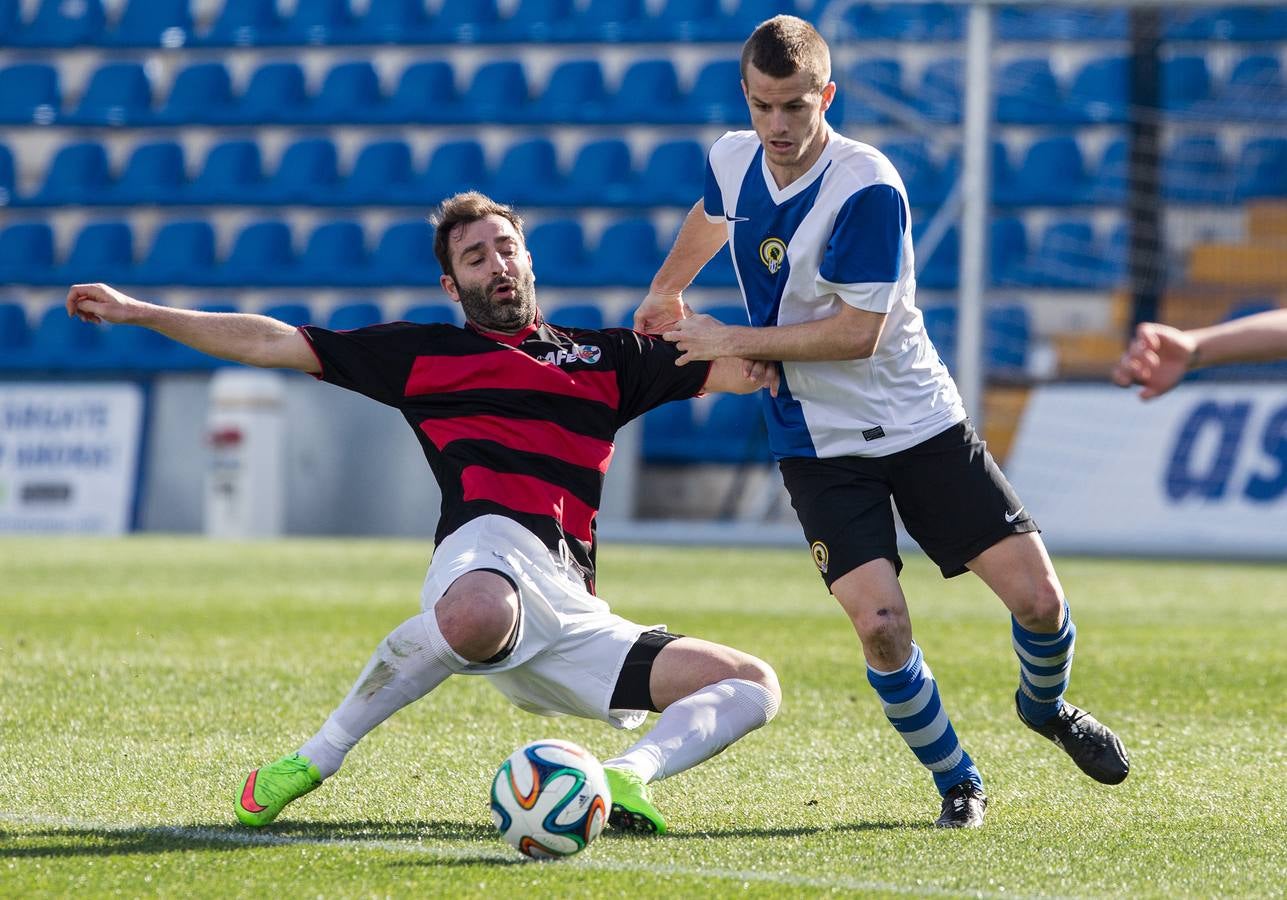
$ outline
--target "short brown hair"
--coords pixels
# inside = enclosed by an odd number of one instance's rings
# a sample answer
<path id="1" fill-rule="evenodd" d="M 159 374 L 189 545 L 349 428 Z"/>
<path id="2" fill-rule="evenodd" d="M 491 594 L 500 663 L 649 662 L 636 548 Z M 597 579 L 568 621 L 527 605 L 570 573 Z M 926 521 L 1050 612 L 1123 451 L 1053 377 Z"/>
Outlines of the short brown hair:
<path id="1" fill-rule="evenodd" d="M 449 238 L 458 225 L 467 225 L 493 215 L 509 220 L 525 245 L 522 217 L 512 208 L 494 200 L 478 191 L 469 191 L 456 194 L 444 200 L 430 217 L 429 222 L 435 229 L 434 242 L 434 253 L 443 273 L 454 279 L 454 270 L 452 266 L 449 247 Z"/>
<path id="2" fill-rule="evenodd" d="M 830 81 L 831 69 L 829 48 L 824 39 L 810 23 L 795 16 L 780 15 L 762 22 L 746 41 L 741 54 L 740 69 L 742 80 L 746 80 L 748 65 L 774 78 L 786 78 L 803 71 L 809 75 L 813 87 L 819 90 Z"/>

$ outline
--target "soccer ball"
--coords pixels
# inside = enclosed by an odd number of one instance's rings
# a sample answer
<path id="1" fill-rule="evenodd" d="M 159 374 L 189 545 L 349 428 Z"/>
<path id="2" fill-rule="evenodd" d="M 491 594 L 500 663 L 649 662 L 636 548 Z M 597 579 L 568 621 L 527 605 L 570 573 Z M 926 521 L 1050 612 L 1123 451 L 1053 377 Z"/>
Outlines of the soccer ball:
<path id="1" fill-rule="evenodd" d="M 491 811 L 493 822 L 505 840 L 522 853 L 534 859 L 554 859 L 572 855 L 584 849 L 603 829 L 612 802 L 602 766 L 591 753 L 573 742 L 545 738 L 517 749 L 499 768 L 494 778 L 491 793 Z"/>

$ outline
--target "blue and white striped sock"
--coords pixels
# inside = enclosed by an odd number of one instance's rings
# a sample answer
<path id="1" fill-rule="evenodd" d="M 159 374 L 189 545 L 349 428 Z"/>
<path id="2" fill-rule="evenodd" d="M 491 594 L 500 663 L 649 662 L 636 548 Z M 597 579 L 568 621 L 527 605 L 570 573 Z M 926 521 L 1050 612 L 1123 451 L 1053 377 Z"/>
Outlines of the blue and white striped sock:
<path id="1" fill-rule="evenodd" d="M 1040 633 L 1029 631 L 1012 619 L 1012 642 L 1020 664 L 1020 689 L 1018 697 L 1020 709 L 1024 718 L 1032 724 L 1040 725 L 1057 714 L 1063 703 L 1062 697 L 1068 686 L 1074 653 L 1076 630 L 1069 607 L 1065 600 L 1063 622 L 1057 633 Z"/>
<path id="2" fill-rule="evenodd" d="M 883 672 L 867 666 L 868 681 L 877 692 L 887 717 L 923 765 L 930 771 L 941 794 L 967 780 L 982 788 L 982 778 L 976 766 L 960 744 L 950 720 L 941 703 L 936 683 L 919 647 L 913 643 L 911 656 L 901 668 L 892 672 Z"/>

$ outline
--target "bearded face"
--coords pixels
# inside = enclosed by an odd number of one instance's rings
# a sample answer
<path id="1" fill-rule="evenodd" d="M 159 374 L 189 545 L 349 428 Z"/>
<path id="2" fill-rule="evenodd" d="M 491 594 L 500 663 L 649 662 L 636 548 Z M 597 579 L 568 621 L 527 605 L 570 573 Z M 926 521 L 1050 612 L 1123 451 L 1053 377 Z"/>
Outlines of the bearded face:
<path id="1" fill-rule="evenodd" d="M 532 271 L 528 269 L 514 278 L 507 275 L 498 275 L 485 286 L 458 284 L 459 300 L 467 319 L 481 329 L 490 331 L 511 332 L 517 331 L 533 323 L 536 316 L 535 281 Z"/>

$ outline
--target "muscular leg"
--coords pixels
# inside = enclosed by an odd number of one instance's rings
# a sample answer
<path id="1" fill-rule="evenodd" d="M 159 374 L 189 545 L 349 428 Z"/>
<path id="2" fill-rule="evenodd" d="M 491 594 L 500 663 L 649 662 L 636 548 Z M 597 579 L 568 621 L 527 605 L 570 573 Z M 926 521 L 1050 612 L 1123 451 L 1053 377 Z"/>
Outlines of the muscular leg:
<path id="1" fill-rule="evenodd" d="M 850 619 L 861 641 L 868 666 L 868 680 L 879 695 L 887 717 L 921 762 L 930 771 L 941 794 L 946 794 L 952 788 L 968 780 L 981 789 L 983 780 L 968 754 L 962 748 L 940 699 L 935 680 L 918 647 L 913 643 L 909 613 L 892 561 L 879 559 L 863 564 L 833 582 L 832 591 Z"/>

